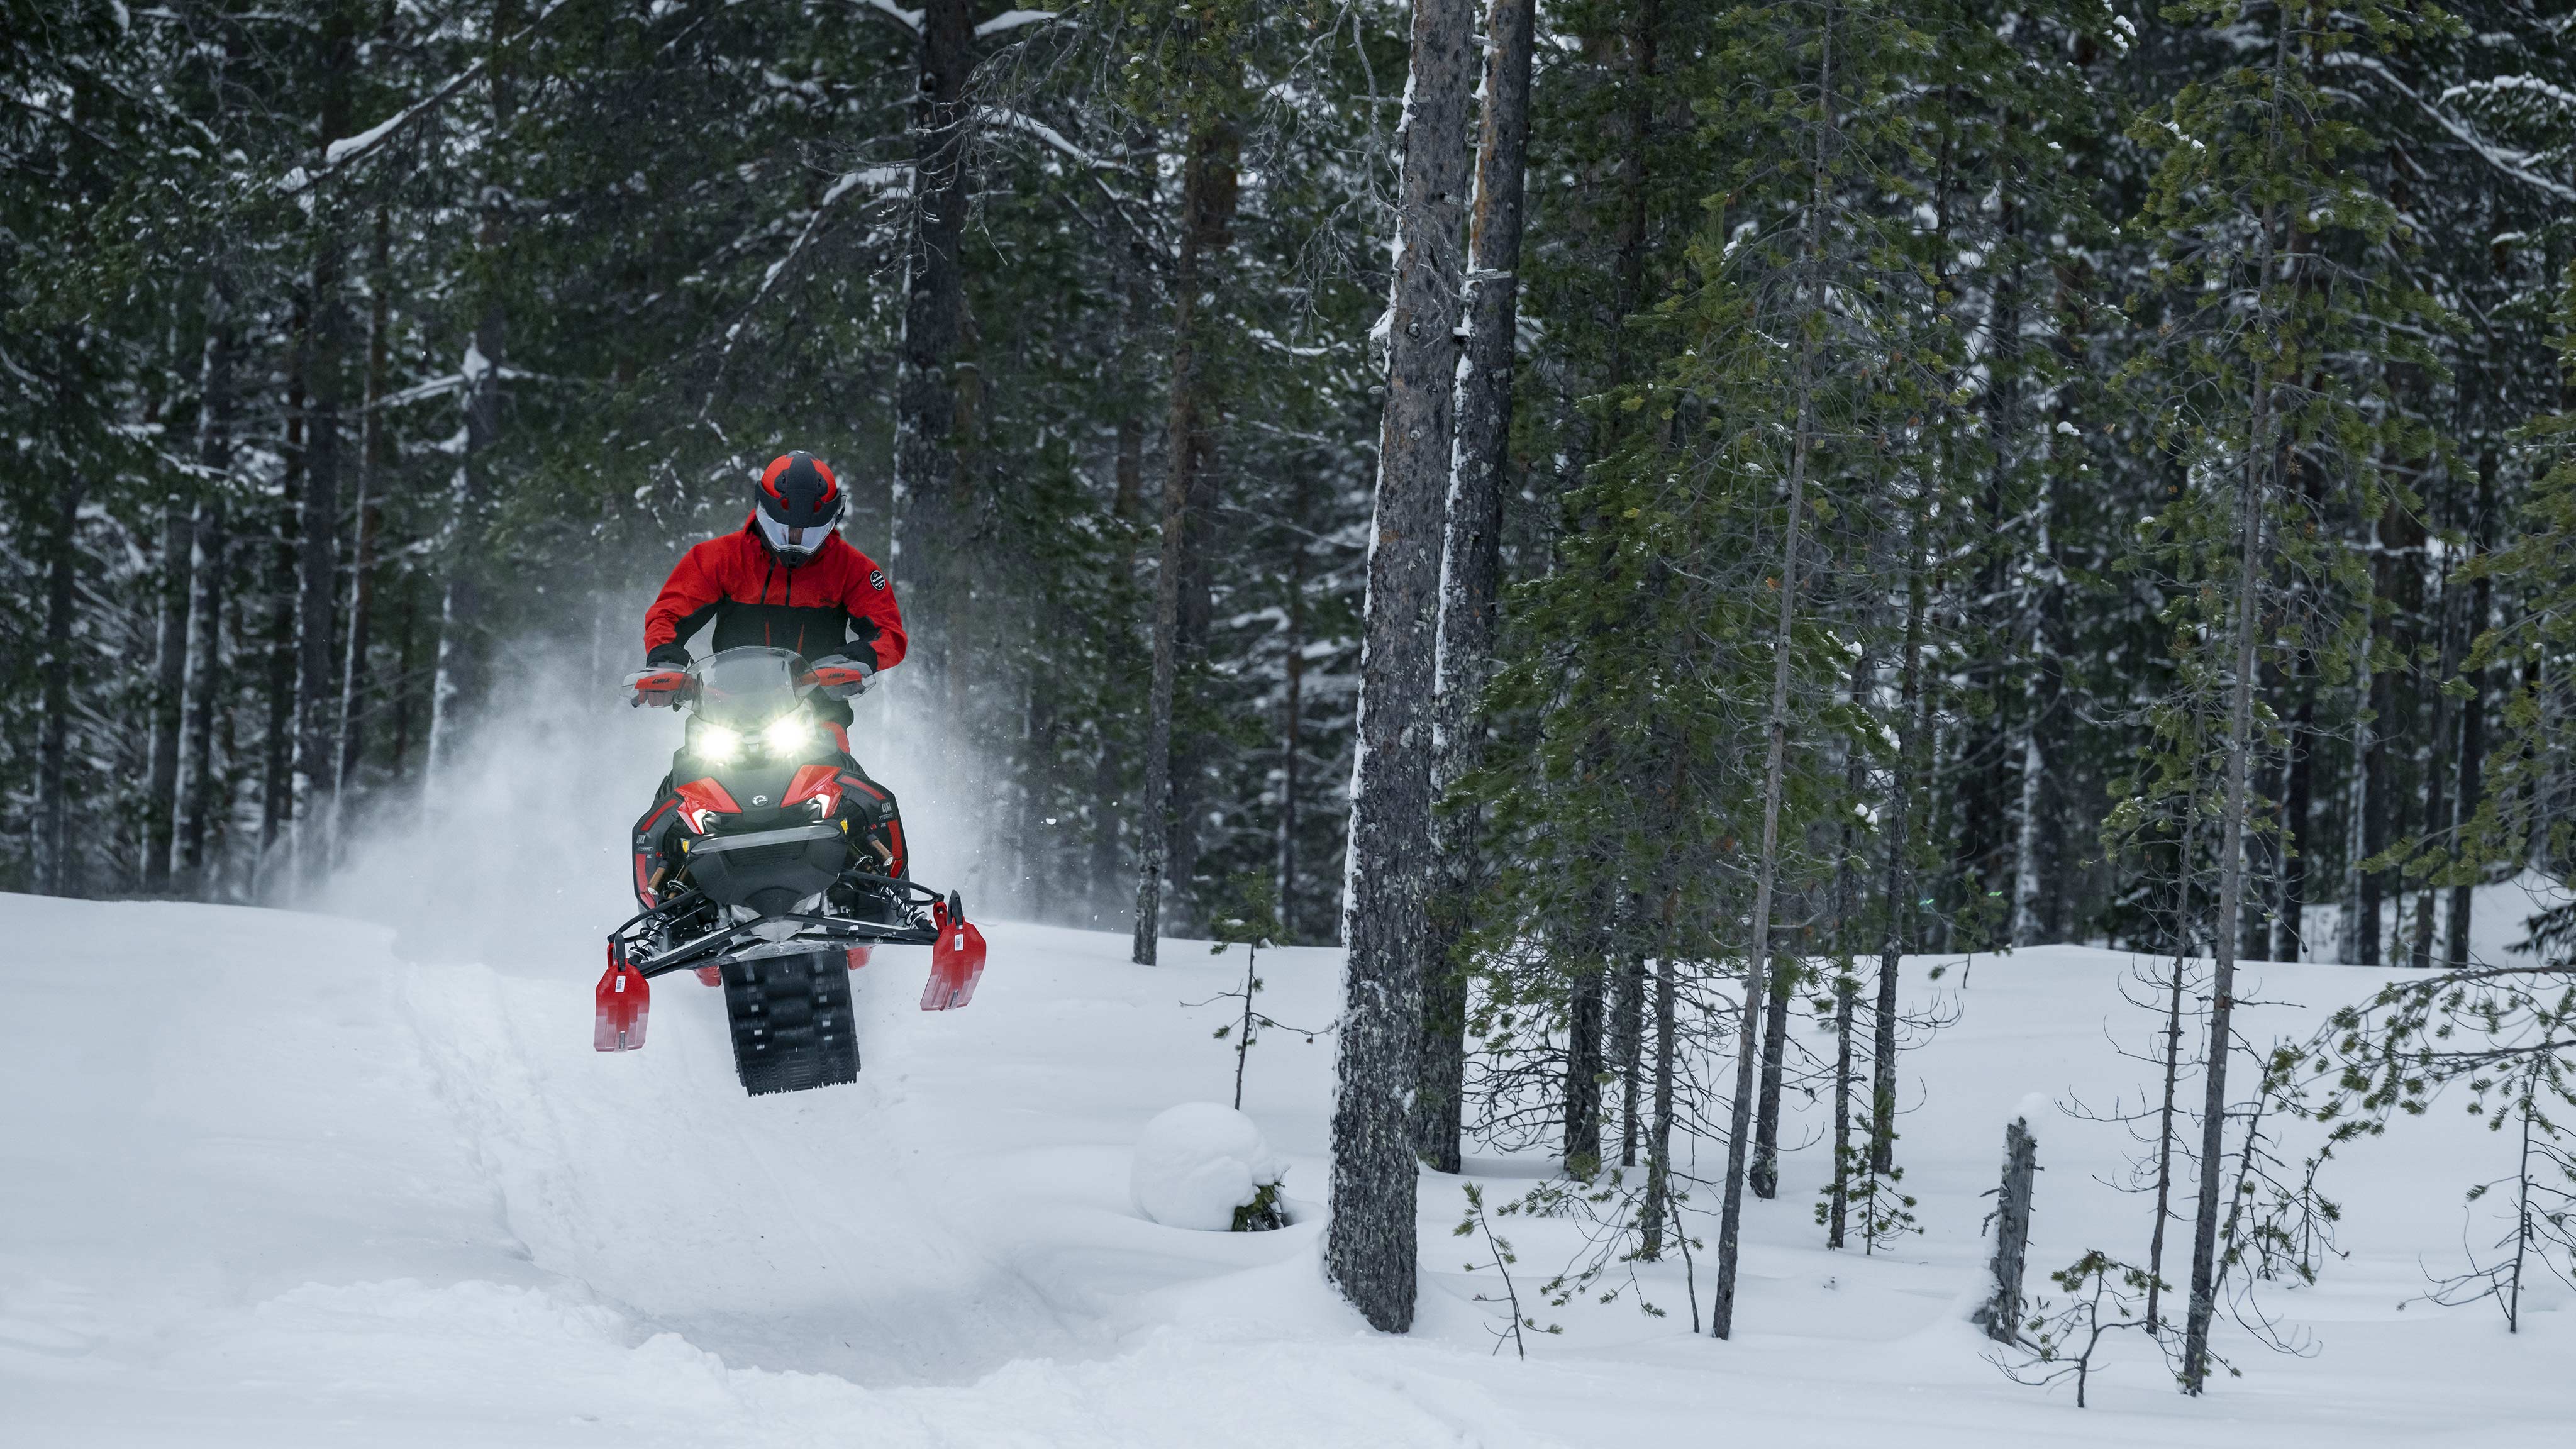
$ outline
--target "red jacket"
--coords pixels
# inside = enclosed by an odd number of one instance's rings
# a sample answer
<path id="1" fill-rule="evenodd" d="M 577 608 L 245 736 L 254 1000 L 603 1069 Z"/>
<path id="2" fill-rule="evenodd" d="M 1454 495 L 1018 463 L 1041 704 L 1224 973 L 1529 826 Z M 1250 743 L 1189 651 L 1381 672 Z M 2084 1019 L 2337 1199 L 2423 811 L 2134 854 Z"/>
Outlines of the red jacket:
<path id="1" fill-rule="evenodd" d="M 778 646 L 812 659 L 845 652 L 853 639 L 870 647 L 866 658 L 881 670 L 901 661 L 908 641 L 895 595 L 882 568 L 834 532 L 810 562 L 791 570 L 780 565 L 747 523 L 742 530 L 697 544 L 680 560 L 646 615 L 645 649 L 687 639 L 712 618 L 715 626 L 710 651 L 746 646 Z"/>

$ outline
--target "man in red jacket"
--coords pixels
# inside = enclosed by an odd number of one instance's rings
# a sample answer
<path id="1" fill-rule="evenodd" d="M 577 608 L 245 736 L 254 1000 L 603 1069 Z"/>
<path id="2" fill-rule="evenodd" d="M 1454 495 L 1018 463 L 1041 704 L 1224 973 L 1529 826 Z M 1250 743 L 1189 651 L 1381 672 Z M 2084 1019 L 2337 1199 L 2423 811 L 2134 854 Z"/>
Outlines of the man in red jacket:
<path id="1" fill-rule="evenodd" d="M 846 512 L 846 494 L 827 464 L 802 451 L 784 454 L 767 465 L 754 491 L 752 513 L 741 530 L 696 544 L 678 563 L 646 614 L 644 638 L 647 668 L 684 669 L 693 661 L 684 641 L 712 622 L 711 653 L 744 646 L 780 647 L 805 657 L 809 663 L 856 669 L 863 682 L 816 698 L 815 711 L 864 785 L 852 797 L 876 796 L 867 838 L 883 861 L 878 872 L 901 878 L 908 858 L 898 809 L 892 794 L 866 777 L 849 755 L 850 706 L 837 694 L 859 692 L 879 672 L 902 661 L 908 645 L 899 607 L 883 568 L 838 535 L 836 528 Z M 661 857 L 664 807 L 673 790 L 669 779 L 637 828 L 638 860 Z M 639 869 L 638 896 L 650 907 L 648 867 Z"/>

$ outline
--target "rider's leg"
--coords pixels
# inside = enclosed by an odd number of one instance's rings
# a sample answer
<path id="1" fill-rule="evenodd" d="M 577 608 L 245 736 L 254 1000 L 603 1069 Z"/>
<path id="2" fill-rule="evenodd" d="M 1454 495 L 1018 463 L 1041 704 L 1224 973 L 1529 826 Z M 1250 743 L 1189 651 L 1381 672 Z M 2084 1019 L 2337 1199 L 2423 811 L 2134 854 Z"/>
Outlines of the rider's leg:
<path id="1" fill-rule="evenodd" d="M 632 885 L 640 907 L 650 909 L 657 904 L 663 893 L 664 881 L 670 866 L 666 851 L 677 798 L 667 774 L 660 785 L 650 807 L 638 820 L 632 832 L 633 876 Z"/>
<path id="2" fill-rule="evenodd" d="M 847 784 L 844 809 L 852 814 L 852 833 L 861 839 L 861 855 L 870 872 L 900 879 L 908 878 L 908 854 L 897 802 L 891 792 L 868 776 L 854 759 L 846 729 L 855 720 L 847 701 L 818 698 L 815 713 L 840 752 Z"/>

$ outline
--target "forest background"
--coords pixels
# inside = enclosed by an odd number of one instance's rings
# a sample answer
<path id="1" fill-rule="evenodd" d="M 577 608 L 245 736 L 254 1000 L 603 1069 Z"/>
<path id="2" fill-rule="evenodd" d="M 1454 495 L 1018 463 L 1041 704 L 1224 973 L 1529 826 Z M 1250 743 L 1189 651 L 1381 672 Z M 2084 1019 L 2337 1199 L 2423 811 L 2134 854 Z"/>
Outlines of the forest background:
<path id="1" fill-rule="evenodd" d="M 1758 1193 L 1795 1007 L 1837 1033 L 1841 1062 L 1808 1064 L 1867 1117 L 1830 1210 L 1889 1231 L 1900 956 L 2084 940 L 2211 962 L 2188 981 L 2204 1068 L 2232 1052 L 2225 973 L 2238 957 L 2404 964 L 2473 978 L 2465 903 L 2478 883 L 2570 869 L 2576 471 L 2563 463 L 2576 191 L 2576 22 L 2546 4 L 1795 0 L 1710 7 L 1632 0 L 1516 5 L 1110 0 L 1051 13 L 947 0 L 330 0 L 294 5 L 5 1 L 0 70 L 0 418 L 0 889 L 291 903 L 367 818 L 426 808 L 535 645 L 610 677 L 640 661 L 637 603 L 687 544 L 741 524 L 751 473 L 788 446 L 832 460 L 854 491 L 848 534 L 894 573 L 916 641 L 895 688 L 943 718 L 1000 828 L 978 889 L 1012 915 L 1159 934 L 1340 938 L 1371 583 L 1407 370 L 1506 337 L 1477 436 L 1459 370 L 1459 477 L 1486 447 L 1497 489 L 1482 587 L 1452 488 L 1435 731 L 1439 880 L 1401 1034 L 1423 1036 L 1421 1151 L 1454 1162 L 1459 1134 L 1653 1170 L 1618 1197 L 1622 1251 L 1662 1252 L 1673 1132 L 1724 1139 Z M 1512 256 L 1434 259 L 1434 291 L 1500 305 L 1416 336 L 1397 212 L 1466 229 L 1467 172 L 1425 182 L 1418 98 L 1461 102 L 1481 247 L 1500 181 L 1518 201 Z M 1495 147 L 1496 56 L 1526 66 L 1525 161 Z M 1447 15 L 1451 85 L 1422 92 L 1424 27 Z M 2212 1071 L 2203 1127 L 2240 1108 Z"/>

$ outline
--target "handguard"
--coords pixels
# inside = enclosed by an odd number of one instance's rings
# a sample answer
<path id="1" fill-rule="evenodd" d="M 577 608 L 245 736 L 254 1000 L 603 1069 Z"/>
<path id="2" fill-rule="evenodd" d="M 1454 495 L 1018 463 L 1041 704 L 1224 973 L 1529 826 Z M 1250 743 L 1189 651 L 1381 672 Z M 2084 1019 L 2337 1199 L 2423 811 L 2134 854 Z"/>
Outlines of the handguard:
<path id="1" fill-rule="evenodd" d="M 847 699 L 864 692 L 871 681 L 874 670 L 868 666 L 839 656 L 833 656 L 813 662 L 809 676 L 815 688 L 832 698 Z"/>
<path id="2" fill-rule="evenodd" d="M 678 708 L 690 677 L 685 669 L 662 666 L 652 666 L 638 671 L 628 677 L 626 684 L 632 692 L 630 707 L 652 706 Z"/>

